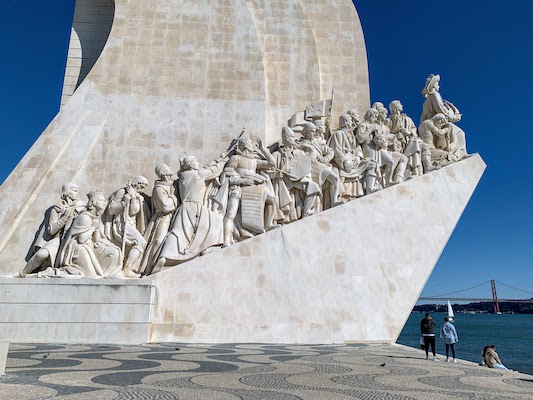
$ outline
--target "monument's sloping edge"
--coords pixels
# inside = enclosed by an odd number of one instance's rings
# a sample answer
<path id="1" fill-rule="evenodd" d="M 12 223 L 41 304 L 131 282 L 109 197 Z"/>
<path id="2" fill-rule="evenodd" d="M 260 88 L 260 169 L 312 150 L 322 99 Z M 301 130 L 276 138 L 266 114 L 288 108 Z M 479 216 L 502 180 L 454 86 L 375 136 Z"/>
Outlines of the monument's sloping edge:
<path id="1" fill-rule="evenodd" d="M 280 228 L 165 271 L 152 278 L 156 287 L 156 297 L 151 320 L 151 341 L 209 342 L 338 343 L 346 341 L 395 341 L 468 202 L 485 168 L 485 164 L 478 154 L 436 171 Z"/>

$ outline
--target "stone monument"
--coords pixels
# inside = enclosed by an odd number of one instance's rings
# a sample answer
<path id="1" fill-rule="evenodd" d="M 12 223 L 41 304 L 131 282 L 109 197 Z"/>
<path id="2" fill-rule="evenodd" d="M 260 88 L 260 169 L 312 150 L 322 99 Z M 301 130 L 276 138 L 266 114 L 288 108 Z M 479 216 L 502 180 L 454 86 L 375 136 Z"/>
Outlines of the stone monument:
<path id="1" fill-rule="evenodd" d="M 353 3 L 343 0 L 262 2 L 153 0 L 77 0 L 60 112 L 1 187 L 0 235 L 1 310 L 0 335 L 14 341 L 138 343 L 156 341 L 207 342 L 294 342 L 395 341 L 486 166 L 478 155 L 468 157 L 464 132 L 456 125 L 462 114 L 439 94 L 440 75 L 429 75 L 422 93 L 426 99 L 418 130 L 397 99 L 390 104 L 391 115 L 379 101 L 369 108 L 366 56 L 361 28 Z"/>

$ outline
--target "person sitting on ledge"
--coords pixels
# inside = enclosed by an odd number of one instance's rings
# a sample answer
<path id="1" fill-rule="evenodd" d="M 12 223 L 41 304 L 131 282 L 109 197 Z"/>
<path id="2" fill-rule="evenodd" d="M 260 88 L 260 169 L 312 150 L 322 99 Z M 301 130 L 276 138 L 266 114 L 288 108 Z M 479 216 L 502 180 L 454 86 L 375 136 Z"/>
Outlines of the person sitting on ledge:
<path id="1" fill-rule="evenodd" d="M 499 357 L 496 351 L 496 346 L 494 345 L 490 345 L 486 350 L 484 356 L 484 360 L 487 367 L 492 368 L 498 369 L 509 370 L 508 368 L 504 366 Z"/>

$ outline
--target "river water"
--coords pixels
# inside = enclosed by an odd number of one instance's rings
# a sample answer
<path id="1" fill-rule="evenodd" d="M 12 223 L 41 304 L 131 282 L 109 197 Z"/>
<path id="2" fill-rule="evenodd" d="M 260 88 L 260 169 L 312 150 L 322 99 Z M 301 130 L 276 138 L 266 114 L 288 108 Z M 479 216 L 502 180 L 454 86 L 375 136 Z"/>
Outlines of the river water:
<path id="1" fill-rule="evenodd" d="M 458 333 L 459 341 L 455 346 L 457 358 L 479 363 L 481 359 L 481 354 L 483 347 L 492 344 L 496 345 L 498 354 L 503 364 L 509 368 L 521 372 L 533 375 L 533 315 L 517 314 L 456 314 L 454 324 Z M 420 322 L 425 313 L 412 313 L 409 318 L 399 338 L 397 343 L 412 347 L 420 348 L 419 342 L 420 338 Z M 445 346 L 438 333 L 444 321 L 445 313 L 431 313 L 432 317 L 436 323 L 436 352 L 441 355 L 445 354 Z M 439 357 L 444 360 L 445 356 Z"/>

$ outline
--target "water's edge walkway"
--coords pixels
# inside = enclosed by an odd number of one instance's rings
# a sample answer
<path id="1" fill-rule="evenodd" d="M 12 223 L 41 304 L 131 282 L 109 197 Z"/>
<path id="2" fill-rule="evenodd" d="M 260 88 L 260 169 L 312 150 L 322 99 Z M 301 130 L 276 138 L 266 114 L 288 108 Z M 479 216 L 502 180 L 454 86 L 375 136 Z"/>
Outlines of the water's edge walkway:
<path id="1" fill-rule="evenodd" d="M 0 399 L 28 400 L 33 399 L 162 399 L 238 399 L 255 400 L 266 399 L 279 400 L 318 399 L 399 399 L 533 399 L 533 376 L 491 369 L 469 362 L 459 360 L 457 364 L 440 361 L 426 361 L 423 351 L 400 345 L 378 344 L 315 345 L 280 345 L 248 344 L 188 345 L 166 343 L 135 346 L 87 345 L 10 344 L 5 377 L 0 377 Z"/>

